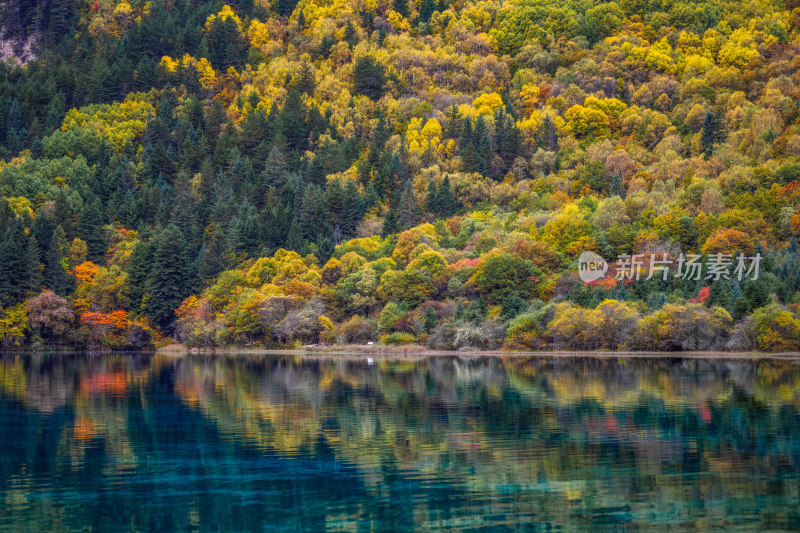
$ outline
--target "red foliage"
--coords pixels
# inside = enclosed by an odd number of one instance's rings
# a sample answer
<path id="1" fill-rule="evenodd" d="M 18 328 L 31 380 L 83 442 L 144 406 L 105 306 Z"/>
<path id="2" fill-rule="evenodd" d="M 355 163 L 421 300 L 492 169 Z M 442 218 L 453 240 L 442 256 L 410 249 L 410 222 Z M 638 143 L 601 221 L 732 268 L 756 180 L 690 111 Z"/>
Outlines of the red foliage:
<path id="1" fill-rule="evenodd" d="M 80 323 L 92 328 L 112 328 L 120 330 L 125 329 L 129 324 L 128 312 L 121 310 L 117 310 L 110 313 L 92 312 L 85 312 L 80 315 Z"/>
<path id="2" fill-rule="evenodd" d="M 616 278 L 609 275 L 607 275 L 603 278 L 598 280 L 594 280 L 587 283 L 589 285 L 598 286 L 606 290 L 610 290 L 617 287 L 618 281 Z"/>
<path id="3" fill-rule="evenodd" d="M 476 267 L 480 261 L 479 257 L 474 259 L 460 259 L 456 262 L 450 265 L 450 270 L 456 271 L 466 267 Z"/>
<path id="4" fill-rule="evenodd" d="M 690 303 L 698 303 L 705 304 L 708 299 L 710 295 L 710 286 L 705 286 L 700 289 L 698 296 L 690 300 Z"/>

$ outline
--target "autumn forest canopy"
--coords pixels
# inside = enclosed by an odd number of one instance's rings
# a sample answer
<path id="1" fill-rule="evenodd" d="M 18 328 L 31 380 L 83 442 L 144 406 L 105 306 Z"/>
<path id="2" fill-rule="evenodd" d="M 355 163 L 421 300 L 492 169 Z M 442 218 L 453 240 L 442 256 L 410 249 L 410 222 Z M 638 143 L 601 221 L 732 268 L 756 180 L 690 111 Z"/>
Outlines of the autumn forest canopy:
<path id="1" fill-rule="evenodd" d="M 334 344 L 354 343 L 421 344 L 436 349 L 796 350 L 800 348 L 800 8 L 798 0 L 710 1 L 636 0 L 299 0 L 209 2 L 200 0 L 10 0 L 0 6 L 0 341 L 8 347 L 76 346 L 100 349 L 143 348 L 174 340 L 194 346 Z M 714 256 L 762 257 L 758 276 L 687 279 L 674 270 L 650 278 L 579 280 L 576 259 L 588 250 L 612 262 L 619 256 L 697 257 L 706 267 Z"/>

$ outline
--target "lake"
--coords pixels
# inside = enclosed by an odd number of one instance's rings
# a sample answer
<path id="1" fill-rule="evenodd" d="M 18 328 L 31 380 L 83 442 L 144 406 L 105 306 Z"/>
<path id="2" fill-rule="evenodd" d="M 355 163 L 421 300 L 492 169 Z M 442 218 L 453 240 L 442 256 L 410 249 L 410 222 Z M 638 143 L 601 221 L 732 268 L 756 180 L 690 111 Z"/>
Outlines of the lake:
<path id="1" fill-rule="evenodd" d="M 447 356 L 426 358 L 302 357 L 297 355 L 169 356 L 141 354 L 97 355 L 0 355 L 0 531 L 255 531 L 513 531 L 696 530 L 752 531 L 800 530 L 800 363 L 788 360 L 745 359 L 489 357 Z"/>

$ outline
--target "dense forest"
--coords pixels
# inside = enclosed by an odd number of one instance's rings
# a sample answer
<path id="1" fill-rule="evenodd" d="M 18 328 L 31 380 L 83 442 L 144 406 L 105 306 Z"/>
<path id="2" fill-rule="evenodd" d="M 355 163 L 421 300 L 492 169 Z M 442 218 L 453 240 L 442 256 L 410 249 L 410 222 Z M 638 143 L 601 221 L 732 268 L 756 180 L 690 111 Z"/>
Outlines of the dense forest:
<path id="1" fill-rule="evenodd" d="M 95 349 L 132 349 L 179 341 L 195 346 L 364 343 L 421 344 L 437 349 L 513 348 L 687 350 L 692 349 L 789 350 L 800 349 L 800 7 L 798 0 L 731 1 L 629 0 L 606 2 L 587 0 L 243 0 L 226 4 L 201 0 L 7 0 L 0 8 L 0 340 L 4 347 L 80 346 Z M 673 268 L 653 278 L 608 275 L 592 282 L 580 281 L 576 258 L 589 250 L 612 262 L 621 256 L 681 258 L 692 253 L 707 267 L 714 257 L 761 257 L 758 275 L 681 277 Z"/>

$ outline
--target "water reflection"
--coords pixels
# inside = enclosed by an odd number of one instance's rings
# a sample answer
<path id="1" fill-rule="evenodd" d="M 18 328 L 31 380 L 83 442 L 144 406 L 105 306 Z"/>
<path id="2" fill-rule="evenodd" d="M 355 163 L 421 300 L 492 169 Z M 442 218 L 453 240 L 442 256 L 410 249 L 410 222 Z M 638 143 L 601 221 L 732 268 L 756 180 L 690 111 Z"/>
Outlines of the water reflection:
<path id="1" fill-rule="evenodd" d="M 0 529 L 25 531 L 93 528 L 105 530 L 409 530 L 567 530 L 637 528 L 658 529 L 792 530 L 800 528 L 798 463 L 800 459 L 800 364 L 790 361 L 676 359 L 512 358 L 439 357 L 427 359 L 302 358 L 292 355 L 170 358 L 144 355 L 0 356 Z"/>

